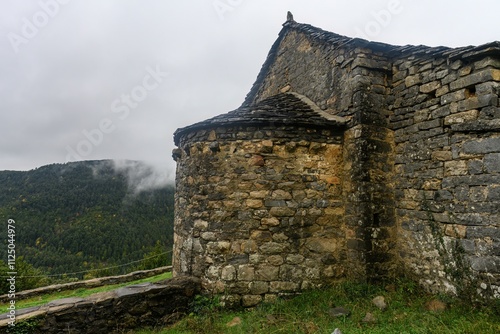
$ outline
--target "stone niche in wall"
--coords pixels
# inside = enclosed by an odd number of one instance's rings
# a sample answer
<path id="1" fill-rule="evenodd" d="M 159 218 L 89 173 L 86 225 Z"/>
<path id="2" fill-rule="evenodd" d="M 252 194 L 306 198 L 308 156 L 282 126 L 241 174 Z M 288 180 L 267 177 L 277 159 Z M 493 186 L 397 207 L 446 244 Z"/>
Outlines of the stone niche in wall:
<path id="1" fill-rule="evenodd" d="M 342 194 L 343 133 L 346 120 L 326 113 L 317 108 L 308 98 L 292 93 L 283 93 L 262 101 L 254 106 L 242 108 L 177 131 L 174 138 L 179 149 L 174 150 L 174 157 L 177 162 L 174 267 L 174 275 L 188 274 L 201 278 L 204 290 L 215 293 L 224 293 L 227 303 L 251 306 L 284 293 L 295 293 L 307 288 L 318 287 L 344 277 L 346 265 L 346 239 L 343 221 L 344 205 Z"/>

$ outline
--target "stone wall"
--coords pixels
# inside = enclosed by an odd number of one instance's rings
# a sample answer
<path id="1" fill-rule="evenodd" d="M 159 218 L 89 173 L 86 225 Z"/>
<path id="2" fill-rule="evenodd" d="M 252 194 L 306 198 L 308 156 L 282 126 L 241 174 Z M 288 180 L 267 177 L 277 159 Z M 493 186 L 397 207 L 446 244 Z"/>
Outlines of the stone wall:
<path id="1" fill-rule="evenodd" d="M 392 94 L 394 98 L 390 120 L 391 128 L 395 130 L 396 156 L 396 192 L 398 210 L 399 248 L 402 264 L 407 272 L 433 291 L 450 291 L 456 293 L 468 286 L 479 290 L 482 295 L 490 294 L 500 297 L 500 172 L 500 111 L 498 100 L 500 89 L 500 53 L 490 46 L 482 49 L 471 51 L 438 48 L 419 53 L 413 52 L 393 62 Z"/>
<path id="2" fill-rule="evenodd" d="M 147 270 L 136 271 L 123 275 L 119 275 L 103 277 L 66 283 L 57 284 L 16 292 L 16 300 L 19 300 L 31 298 L 45 294 L 70 290 L 83 289 L 90 289 L 106 285 L 121 284 L 162 274 L 162 273 L 171 272 L 172 268 L 171 266 L 165 266 Z M 0 303 L 8 303 L 11 299 L 8 294 L 0 295 Z"/>
<path id="3" fill-rule="evenodd" d="M 259 127 L 218 128 L 206 131 L 202 130 L 182 139 L 179 146 L 184 147 L 177 159 L 178 164 L 176 206 L 175 226 L 174 274 L 187 274 L 201 277 L 204 289 L 214 293 L 225 293 L 226 303 L 252 306 L 264 300 L 271 300 L 280 294 L 297 292 L 305 288 L 318 287 L 343 277 L 349 269 L 346 260 L 346 241 L 343 221 L 344 211 L 341 182 L 342 178 L 342 135 L 334 130 L 318 130 L 270 125 Z"/>
<path id="4" fill-rule="evenodd" d="M 64 333 L 96 334 L 105 333 L 124 333 L 131 329 L 170 324 L 176 321 L 188 311 L 189 304 L 200 291 L 200 285 L 199 280 L 192 277 L 177 277 L 177 278 L 155 283 L 147 283 L 124 287 L 113 291 L 94 294 L 87 298 L 67 298 L 53 301 L 45 305 L 16 310 L 14 319 L 10 318 L 8 313 L 0 315 L 0 333 L 28 333 L 32 334 L 51 333 L 57 334 Z M 13 321 L 14 327 L 8 324 Z"/>
<path id="5" fill-rule="evenodd" d="M 308 25 L 286 21 L 240 111 L 239 117 L 246 112 L 252 117 L 252 107 L 274 96 L 288 92 L 307 97 L 326 114 L 342 117 L 348 122 L 334 134 L 335 142 L 324 142 L 308 137 L 306 129 L 293 126 L 294 115 L 290 114 L 288 127 L 272 130 L 230 128 L 230 118 L 223 131 L 207 123 L 202 133 L 195 127 L 182 129 L 183 136 L 178 151 L 176 234 L 174 271 L 204 277 L 209 289 L 220 292 L 229 285 L 237 296 L 246 296 L 242 304 L 252 305 L 270 294 L 291 292 L 329 282 L 329 267 L 335 270 L 334 278 L 377 280 L 404 275 L 414 278 L 431 291 L 457 293 L 476 291 L 481 295 L 500 297 L 500 112 L 498 96 L 500 92 L 500 43 L 457 48 L 414 46 L 395 46 L 336 35 Z M 300 190 L 315 189 L 314 199 L 328 198 L 330 208 L 322 208 L 319 200 L 306 210 L 301 208 L 302 202 L 309 199 L 291 191 L 290 184 L 281 180 L 290 178 Z M 312 184 L 331 177 L 339 178 L 335 187 L 311 188 Z M 312 239 L 321 250 L 315 252 L 333 260 L 331 265 L 313 255 Z M 306 254 L 299 266 L 287 260 L 291 254 Z M 266 280 L 254 273 L 261 267 L 274 274 Z M 324 163 L 329 150 L 336 151 L 335 163 Z M 288 264 L 294 268 L 292 284 L 286 283 Z M 249 267 L 254 270 L 250 276 L 240 276 L 239 269 Z M 233 265 L 229 254 L 245 254 Z M 294 224 L 298 220 L 313 223 L 312 227 Z M 208 255 L 208 245 L 217 245 L 217 250 Z M 323 150 L 312 149 L 318 142 L 326 145 Z M 310 273 L 318 267 L 320 274 L 311 279 Z M 282 230 L 287 238 L 275 240 Z M 244 233 L 235 233 L 240 226 L 245 226 Z M 252 290 L 254 280 L 262 289 Z M 253 246 L 242 251 L 238 244 Z M 230 215 L 220 215 L 229 206 Z M 277 246 L 269 253 L 268 243 Z M 210 235 L 213 240 L 205 240 L 201 235 Z M 312 161 L 310 167 L 305 168 L 304 161 Z M 259 231 L 257 240 L 250 231 Z M 268 229 L 267 239 L 259 239 Z M 336 231 L 323 237 L 324 231 Z M 215 253 L 225 253 L 214 260 Z M 316 234 L 326 242 L 315 240 Z M 223 143 L 215 148 L 215 141 Z"/>

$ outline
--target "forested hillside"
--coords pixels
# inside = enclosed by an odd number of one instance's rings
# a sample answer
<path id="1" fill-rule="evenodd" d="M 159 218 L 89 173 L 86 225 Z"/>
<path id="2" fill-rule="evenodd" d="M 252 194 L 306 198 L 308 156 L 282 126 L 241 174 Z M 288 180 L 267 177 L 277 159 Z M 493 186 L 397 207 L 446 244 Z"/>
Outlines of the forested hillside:
<path id="1" fill-rule="evenodd" d="M 127 169 L 118 169 L 112 161 L 104 160 L 47 165 L 30 171 L 0 171 L 0 216 L 2 220 L 4 245 L 1 250 L 2 260 L 7 262 L 7 219 L 15 219 L 15 238 L 17 258 L 55 278 L 74 277 L 80 278 L 100 275 L 96 269 L 122 265 L 166 252 L 172 249 L 174 187 L 171 185 L 148 189 L 139 189 L 130 177 L 131 168 L 141 168 L 141 176 L 151 178 L 153 171 L 140 162 L 129 162 Z M 141 262 L 106 271 L 105 273 L 127 272 L 145 265 Z M 78 275 L 59 275 L 59 274 L 80 272 Z M 163 253 L 162 262 L 169 261 Z"/>

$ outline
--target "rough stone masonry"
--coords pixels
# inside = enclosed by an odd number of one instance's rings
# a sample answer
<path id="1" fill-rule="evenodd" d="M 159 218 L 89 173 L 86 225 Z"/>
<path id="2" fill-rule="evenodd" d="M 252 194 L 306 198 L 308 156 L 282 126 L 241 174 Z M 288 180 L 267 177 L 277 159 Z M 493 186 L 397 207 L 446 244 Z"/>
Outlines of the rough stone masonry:
<path id="1" fill-rule="evenodd" d="M 380 280 L 403 275 L 411 277 L 433 292 L 460 293 L 470 291 L 485 298 L 500 298 L 500 42 L 457 48 L 414 46 L 395 46 L 342 36 L 288 19 L 284 25 L 244 103 L 236 110 L 177 130 L 173 136 L 177 147 L 172 154 L 177 162 L 174 256 L 174 274 L 200 277 L 205 291 L 222 294 L 229 305 L 254 306 L 262 301 L 347 279 Z"/>

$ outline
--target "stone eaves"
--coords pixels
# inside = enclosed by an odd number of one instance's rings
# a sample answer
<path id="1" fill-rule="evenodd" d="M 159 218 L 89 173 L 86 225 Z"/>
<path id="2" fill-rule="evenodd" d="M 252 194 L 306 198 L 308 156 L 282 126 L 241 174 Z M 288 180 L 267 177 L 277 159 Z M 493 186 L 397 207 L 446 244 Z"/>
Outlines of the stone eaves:
<path id="1" fill-rule="evenodd" d="M 183 134 L 201 129 L 220 127 L 244 125 L 246 126 L 267 125 L 290 125 L 320 128 L 343 128 L 347 122 L 346 118 L 332 115 L 322 110 L 306 97 L 292 92 L 281 93 L 261 101 L 257 104 L 250 106 L 244 106 L 229 112 L 176 130 L 174 134 L 174 141 L 176 145 L 179 145 L 180 138 Z"/>

